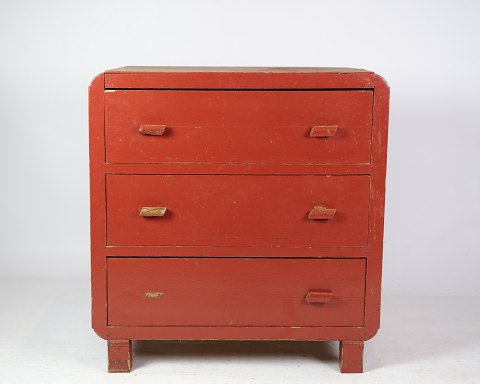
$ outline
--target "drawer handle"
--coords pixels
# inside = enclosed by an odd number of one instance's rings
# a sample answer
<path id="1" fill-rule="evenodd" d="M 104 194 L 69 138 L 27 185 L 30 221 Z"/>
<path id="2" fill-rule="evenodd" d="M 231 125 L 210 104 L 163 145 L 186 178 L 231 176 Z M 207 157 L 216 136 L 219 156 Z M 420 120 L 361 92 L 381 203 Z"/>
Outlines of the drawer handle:
<path id="1" fill-rule="evenodd" d="M 164 125 L 147 125 L 143 124 L 145 125 L 141 125 L 139 130 L 140 134 L 144 135 L 157 136 L 162 136 L 165 132 L 167 127 Z"/>
<path id="2" fill-rule="evenodd" d="M 333 292 L 331 291 L 311 291 L 307 293 L 305 297 L 305 301 L 309 303 L 313 303 L 324 304 L 329 302 L 333 297 Z"/>
<path id="3" fill-rule="evenodd" d="M 162 292 L 145 292 L 145 298 L 156 299 L 160 298 L 165 294 Z"/>
<path id="4" fill-rule="evenodd" d="M 333 125 L 331 126 L 315 126 L 311 128 L 310 133 L 310 137 L 319 138 L 326 138 L 331 137 L 335 135 L 338 129 L 338 125 Z"/>
<path id="5" fill-rule="evenodd" d="M 165 207 L 142 207 L 139 213 L 140 216 L 147 217 L 163 217 L 168 209 Z"/>
<path id="6" fill-rule="evenodd" d="M 336 213 L 336 209 L 332 208 L 328 208 L 324 206 L 318 205 L 317 205 L 309 212 L 308 219 L 313 220 L 325 220 L 332 219 Z"/>

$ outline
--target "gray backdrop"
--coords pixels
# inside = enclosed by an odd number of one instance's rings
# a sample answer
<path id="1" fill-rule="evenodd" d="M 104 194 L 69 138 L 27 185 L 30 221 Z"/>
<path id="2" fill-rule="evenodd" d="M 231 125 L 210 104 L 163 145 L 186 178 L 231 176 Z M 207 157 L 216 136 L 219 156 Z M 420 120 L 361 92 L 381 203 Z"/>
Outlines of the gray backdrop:
<path id="1" fill-rule="evenodd" d="M 480 216 L 480 125 L 479 121 L 480 57 L 480 2 L 472 1 L 258 1 L 52 1 L 18 0 L 2 3 L 0 15 L 0 107 L 1 205 L 0 278 L 89 278 L 89 224 L 87 88 L 93 76 L 106 69 L 127 65 L 338 66 L 360 67 L 373 70 L 386 78 L 391 87 L 391 105 L 384 263 L 384 288 L 390 291 L 442 295 L 478 295 Z"/>

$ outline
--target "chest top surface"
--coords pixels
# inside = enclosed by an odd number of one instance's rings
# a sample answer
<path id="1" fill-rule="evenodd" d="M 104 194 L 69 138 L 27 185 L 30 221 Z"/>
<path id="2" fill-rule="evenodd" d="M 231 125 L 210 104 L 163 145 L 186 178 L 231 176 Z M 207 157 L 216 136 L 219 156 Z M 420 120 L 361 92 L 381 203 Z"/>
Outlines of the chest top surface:
<path id="1" fill-rule="evenodd" d="M 167 72 L 165 73 L 180 72 L 212 73 L 224 72 L 233 73 L 231 72 L 248 73 L 252 73 L 256 72 L 265 73 L 345 73 L 362 72 L 371 73 L 370 71 L 358 68 L 340 67 L 252 67 L 230 66 L 215 67 L 213 66 L 126 66 L 118 68 L 112 69 L 105 71 L 109 73 L 146 72 Z"/>
<path id="2" fill-rule="evenodd" d="M 171 66 L 127 66 L 122 68 L 112 69 L 105 72 L 105 89 L 163 89 L 167 88 L 178 89 L 325 89 L 371 89 L 375 87 L 375 83 L 378 76 L 372 72 L 364 69 L 354 68 L 312 67 L 217 67 L 181 66 L 177 67 Z"/>

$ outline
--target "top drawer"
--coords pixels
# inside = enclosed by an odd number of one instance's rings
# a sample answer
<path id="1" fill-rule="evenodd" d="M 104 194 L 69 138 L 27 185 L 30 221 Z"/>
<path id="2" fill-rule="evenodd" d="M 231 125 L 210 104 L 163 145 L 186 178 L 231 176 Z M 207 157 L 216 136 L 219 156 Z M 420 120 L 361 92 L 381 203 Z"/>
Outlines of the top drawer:
<path id="1" fill-rule="evenodd" d="M 113 90 L 105 92 L 105 113 L 106 159 L 107 163 L 153 163 L 176 162 L 237 163 L 276 163 L 365 164 L 370 162 L 373 93 L 369 90 L 305 90 L 299 91 L 279 90 Z M 144 130 L 158 129 L 156 136 L 140 132 L 142 125 Z"/>

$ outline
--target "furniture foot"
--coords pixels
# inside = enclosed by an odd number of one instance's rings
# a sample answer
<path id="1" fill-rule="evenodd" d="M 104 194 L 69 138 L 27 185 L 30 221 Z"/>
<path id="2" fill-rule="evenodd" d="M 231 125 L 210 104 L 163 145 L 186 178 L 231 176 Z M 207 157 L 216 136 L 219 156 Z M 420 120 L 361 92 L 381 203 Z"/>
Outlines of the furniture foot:
<path id="1" fill-rule="evenodd" d="M 343 373 L 363 373 L 363 359 L 364 341 L 340 341 L 339 357 L 340 371 Z"/>
<path id="2" fill-rule="evenodd" d="M 130 372 L 132 364 L 132 344 L 131 340 L 108 340 L 108 372 L 112 373 L 115 372 Z"/>

